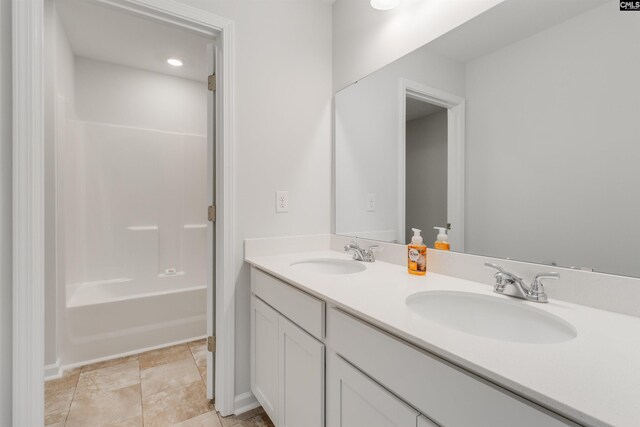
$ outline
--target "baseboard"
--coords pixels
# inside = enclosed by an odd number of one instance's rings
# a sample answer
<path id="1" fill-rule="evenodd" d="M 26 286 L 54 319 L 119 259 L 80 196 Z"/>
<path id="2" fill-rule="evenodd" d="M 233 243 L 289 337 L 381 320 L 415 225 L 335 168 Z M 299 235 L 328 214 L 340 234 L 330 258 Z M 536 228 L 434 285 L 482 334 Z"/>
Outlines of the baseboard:
<path id="1" fill-rule="evenodd" d="M 194 341 L 206 338 L 206 335 L 203 335 L 177 341 L 166 343 L 160 345 L 142 348 L 131 351 L 100 358 L 77 362 L 60 366 L 60 360 L 57 361 L 57 374 L 54 376 L 47 376 L 47 369 L 56 365 L 51 365 L 45 366 L 45 381 L 53 379 L 59 378 L 63 375 L 65 371 L 79 367 L 89 365 L 95 363 L 111 360 L 159 349 L 169 347 Z"/>
<path id="2" fill-rule="evenodd" d="M 63 370 L 61 368 L 60 363 L 60 359 L 58 358 L 54 364 L 46 365 L 45 364 L 44 371 L 44 377 L 45 381 L 56 379 L 62 377 Z"/>
<path id="3" fill-rule="evenodd" d="M 237 415 L 247 412 L 260 406 L 260 403 L 256 399 L 252 392 L 249 391 L 235 396 L 234 401 L 234 414 Z"/>

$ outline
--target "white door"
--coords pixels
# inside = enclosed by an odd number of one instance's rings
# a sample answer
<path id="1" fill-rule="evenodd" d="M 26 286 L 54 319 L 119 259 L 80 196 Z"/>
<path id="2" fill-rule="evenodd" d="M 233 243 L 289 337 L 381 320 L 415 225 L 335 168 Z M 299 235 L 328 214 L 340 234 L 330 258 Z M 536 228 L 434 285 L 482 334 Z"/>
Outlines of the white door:
<path id="1" fill-rule="evenodd" d="M 328 395 L 329 404 L 328 427 L 416 427 L 419 413 L 340 357 L 334 354 L 331 358 L 331 362 L 328 368 L 328 381 L 329 386 Z"/>
<path id="2" fill-rule="evenodd" d="M 280 316 L 277 312 L 253 294 L 251 300 L 250 363 L 251 387 L 252 391 L 274 424 L 279 425 L 278 420 L 278 375 L 279 363 L 278 359 L 279 353 L 278 345 L 279 337 L 278 326 Z"/>
<path id="3" fill-rule="evenodd" d="M 324 401 L 325 391 L 324 386 L 325 346 L 303 330 L 282 316 L 279 316 L 279 403 L 278 422 L 274 421 L 278 427 L 324 427 Z"/>
<path id="4" fill-rule="evenodd" d="M 216 255 L 215 249 L 216 245 L 215 234 L 216 236 L 215 222 L 209 221 L 207 224 L 207 337 L 215 337 L 216 325 L 215 323 L 216 315 L 215 259 Z M 215 167 L 216 159 L 215 128 L 215 91 L 208 91 L 207 100 L 207 180 L 208 207 L 203 207 L 203 210 L 215 205 L 216 197 Z M 212 399 L 215 397 L 215 352 L 207 352 L 207 377 L 206 382 L 207 394 L 207 398 Z M 213 44 L 207 45 L 208 75 L 214 74 L 215 48 Z"/>

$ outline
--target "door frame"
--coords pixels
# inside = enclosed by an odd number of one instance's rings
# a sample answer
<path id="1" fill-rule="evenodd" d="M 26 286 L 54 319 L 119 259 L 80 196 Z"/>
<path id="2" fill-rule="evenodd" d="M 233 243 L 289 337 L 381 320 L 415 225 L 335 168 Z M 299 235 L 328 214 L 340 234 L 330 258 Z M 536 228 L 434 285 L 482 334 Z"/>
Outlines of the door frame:
<path id="1" fill-rule="evenodd" d="M 44 157 L 43 23 L 44 17 L 44 0 L 12 0 L 13 134 L 13 201 L 13 344 L 12 411 L 13 426 L 42 426 L 44 421 Z M 235 287 L 234 184 L 234 142 L 235 128 L 234 105 L 234 21 L 174 0 L 89 0 L 130 13 L 147 16 L 180 26 L 205 35 L 215 36 L 217 41 L 216 58 L 217 82 L 216 105 L 216 204 L 217 208 L 216 235 L 216 338 L 217 343 L 215 380 L 216 408 L 223 416 L 234 413 L 235 379 Z"/>
<path id="2" fill-rule="evenodd" d="M 447 117 L 447 213 L 448 223 L 453 224 L 449 240 L 453 249 L 457 252 L 464 252 L 465 220 L 464 210 L 465 176 L 465 99 L 456 95 L 410 80 L 402 78 L 399 81 L 399 103 L 398 168 L 399 172 L 398 207 L 398 236 L 404 236 L 405 232 L 406 196 L 406 98 L 409 97 L 446 108 L 448 112 Z M 423 230 L 423 236 L 425 236 L 429 230 Z"/>

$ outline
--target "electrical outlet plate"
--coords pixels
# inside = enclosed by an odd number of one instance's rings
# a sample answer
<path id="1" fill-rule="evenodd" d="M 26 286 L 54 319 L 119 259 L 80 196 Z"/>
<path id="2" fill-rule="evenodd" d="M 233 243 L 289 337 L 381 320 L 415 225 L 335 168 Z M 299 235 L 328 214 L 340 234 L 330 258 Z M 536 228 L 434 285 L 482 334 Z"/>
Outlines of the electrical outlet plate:
<path id="1" fill-rule="evenodd" d="M 367 195 L 366 210 L 368 212 L 375 212 L 376 210 L 376 194 L 374 193 L 368 193 Z"/>
<path id="2" fill-rule="evenodd" d="M 288 191 L 276 191 L 276 213 L 285 213 L 289 211 L 289 198 Z"/>

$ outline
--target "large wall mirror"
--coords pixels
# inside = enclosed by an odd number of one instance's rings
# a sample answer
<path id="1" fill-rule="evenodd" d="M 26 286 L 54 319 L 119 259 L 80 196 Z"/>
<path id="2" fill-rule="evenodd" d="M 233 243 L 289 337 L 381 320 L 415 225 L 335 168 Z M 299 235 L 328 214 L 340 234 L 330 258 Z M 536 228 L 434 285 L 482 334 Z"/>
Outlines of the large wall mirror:
<path id="1" fill-rule="evenodd" d="M 426 244 L 432 248 L 437 234 L 433 227 L 449 226 L 452 251 L 640 277 L 640 12 L 620 11 L 619 1 L 587 0 L 506 0 L 471 21 L 338 92 L 335 97 L 335 233 L 405 244 L 411 239 L 411 227 L 422 229 Z"/>

